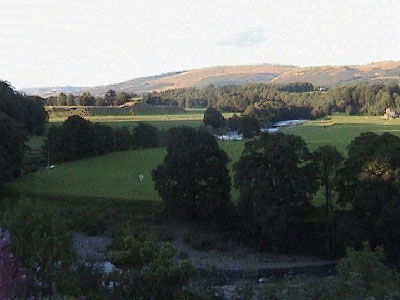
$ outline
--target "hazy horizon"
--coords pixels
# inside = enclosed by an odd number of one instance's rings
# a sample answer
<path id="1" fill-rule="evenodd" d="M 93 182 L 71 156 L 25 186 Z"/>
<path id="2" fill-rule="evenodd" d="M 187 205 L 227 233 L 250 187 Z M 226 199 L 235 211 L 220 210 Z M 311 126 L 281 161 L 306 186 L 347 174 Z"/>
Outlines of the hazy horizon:
<path id="1" fill-rule="evenodd" d="M 39 0 L 34 2 L 25 0 L 5 0 L 0 13 L 0 79 L 9 81 L 16 89 L 55 86 L 94 86 L 111 84 L 136 78 L 186 70 L 217 66 L 275 64 L 303 67 L 329 65 L 357 65 L 380 61 L 400 60 L 400 23 L 397 18 L 400 13 L 400 1 L 334 1 L 314 1 L 308 0 L 295 3 L 289 0 L 279 1 L 200 1 L 195 3 L 187 1 L 153 1 L 149 3 L 102 0 L 84 1 Z"/>

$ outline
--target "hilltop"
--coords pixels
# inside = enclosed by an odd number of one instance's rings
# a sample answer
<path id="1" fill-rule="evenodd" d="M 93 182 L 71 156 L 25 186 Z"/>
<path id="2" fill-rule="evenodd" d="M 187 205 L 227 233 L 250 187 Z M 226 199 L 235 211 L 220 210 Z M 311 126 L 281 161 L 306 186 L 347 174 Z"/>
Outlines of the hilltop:
<path id="1" fill-rule="evenodd" d="M 215 86 L 238 85 L 248 82 L 283 84 L 297 82 L 307 82 L 311 83 L 315 86 L 321 86 L 328 87 L 340 84 L 371 81 L 375 82 L 392 81 L 390 80 L 400 81 L 400 61 L 386 61 L 382 62 L 377 62 L 364 65 L 330 66 L 302 67 L 266 64 L 241 66 L 220 66 L 169 73 L 154 76 L 138 78 L 118 83 L 107 85 L 91 87 L 65 87 L 29 89 L 23 89 L 22 92 L 30 95 L 51 96 L 61 92 L 70 92 L 76 95 L 86 92 L 90 92 L 93 96 L 103 96 L 107 90 L 112 89 L 118 93 L 123 92 L 133 92 L 142 94 L 153 91 L 160 91 L 180 88 L 199 87 L 203 87 L 211 84 Z"/>

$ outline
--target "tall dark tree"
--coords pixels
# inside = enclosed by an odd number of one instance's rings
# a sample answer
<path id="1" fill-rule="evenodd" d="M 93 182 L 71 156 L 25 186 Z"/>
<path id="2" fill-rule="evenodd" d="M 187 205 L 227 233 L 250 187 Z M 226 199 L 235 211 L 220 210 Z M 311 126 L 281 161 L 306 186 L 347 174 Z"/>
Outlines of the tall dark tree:
<path id="1" fill-rule="evenodd" d="M 352 209 L 348 219 L 352 221 L 351 230 L 348 243 L 360 243 L 364 240 L 369 240 L 373 246 L 383 244 L 389 255 L 393 257 L 400 245 L 400 156 L 400 139 L 396 136 L 386 133 L 379 135 L 372 133 L 363 133 L 352 141 L 348 148 L 348 156 L 340 173 L 339 190 L 339 200 L 344 204 L 351 204 Z"/>
<path id="2" fill-rule="evenodd" d="M 325 145 L 320 147 L 312 153 L 313 165 L 315 167 L 316 175 L 317 180 L 319 185 L 323 187 L 325 198 L 325 212 L 326 218 L 329 218 L 334 206 L 333 199 L 333 194 L 336 189 L 336 183 L 338 172 L 342 165 L 344 158 L 342 154 L 338 152 L 336 148 L 330 145 Z"/>
<path id="3" fill-rule="evenodd" d="M 48 154 L 51 161 L 69 161 L 88 157 L 98 153 L 96 136 L 95 131 L 90 122 L 78 116 L 72 116 L 67 119 L 60 128 L 54 126 L 50 128 L 46 138 L 42 149 L 47 158 Z"/>
<path id="4" fill-rule="evenodd" d="M 106 105 L 111 106 L 112 106 L 116 99 L 116 92 L 113 90 L 108 90 L 105 95 L 104 97 Z"/>
<path id="5" fill-rule="evenodd" d="M 273 250 L 287 250 L 301 245 L 301 238 L 304 223 L 311 207 L 310 201 L 316 190 L 314 174 L 311 164 L 311 156 L 304 141 L 300 137 L 292 135 L 284 135 L 280 133 L 273 135 L 266 135 L 257 140 L 246 143 L 243 153 L 238 162 L 234 164 L 234 186 L 240 190 L 238 209 L 249 232 L 254 237 L 263 245 Z"/>
<path id="6" fill-rule="evenodd" d="M 260 126 L 258 121 L 256 118 L 249 116 L 243 116 L 243 117 L 239 119 L 238 129 L 239 133 L 242 133 L 244 138 L 251 138 L 260 133 Z"/>
<path id="7" fill-rule="evenodd" d="M 0 181 L 0 186 L 6 181 L 18 176 L 22 168 L 22 164 L 24 155 L 26 137 L 21 127 L 17 125 L 15 121 L 6 115 L 4 113 L 0 112 Z"/>
<path id="8" fill-rule="evenodd" d="M 60 93 L 58 96 L 57 101 L 57 105 L 60 106 L 66 106 L 67 104 L 67 97 L 65 93 Z"/>
<path id="9" fill-rule="evenodd" d="M 79 105 L 86 106 L 94 106 L 95 104 L 95 99 L 89 92 L 85 92 L 80 96 L 78 97 Z"/>
<path id="10" fill-rule="evenodd" d="M 203 122 L 205 126 L 210 126 L 214 129 L 220 128 L 224 126 L 224 118 L 219 110 L 216 109 L 212 107 L 208 107 L 204 113 L 204 115 Z"/>
<path id="11" fill-rule="evenodd" d="M 69 93 L 66 98 L 66 105 L 70 106 L 74 106 L 75 104 L 75 97 L 70 93 Z"/>
<path id="12" fill-rule="evenodd" d="M 24 119 L 25 129 L 31 134 L 42 135 L 45 131 L 46 126 L 48 121 L 48 114 L 44 109 L 45 99 L 37 96 L 30 96 L 22 98 L 21 102 L 23 106 L 24 112 Z"/>
<path id="13" fill-rule="evenodd" d="M 325 218 L 321 225 L 325 226 L 325 230 L 319 230 L 319 235 L 322 239 L 325 247 L 324 250 L 327 257 L 332 258 L 340 249 L 340 237 L 338 237 L 338 232 L 336 216 L 334 213 L 336 201 L 336 198 L 338 174 L 344 159 L 343 155 L 334 147 L 330 145 L 325 145 L 320 147 L 312 153 L 312 161 L 318 185 L 322 187 L 325 197 Z"/>
<path id="14" fill-rule="evenodd" d="M 133 129 L 132 138 L 132 143 L 135 148 L 148 148 L 157 147 L 159 144 L 159 134 L 157 128 L 143 122 L 139 122 L 137 126 Z"/>
<path id="15" fill-rule="evenodd" d="M 206 131 L 202 130 L 197 130 L 187 127 L 171 128 L 168 134 L 167 153 L 162 164 L 157 167 L 152 173 L 153 179 L 155 183 L 155 187 L 165 204 L 167 211 L 173 215 L 186 220 L 202 220 L 216 222 L 226 222 L 229 217 L 232 210 L 232 205 L 230 201 L 230 181 L 229 172 L 227 166 L 229 159 L 226 153 L 220 149 L 214 137 Z"/>
<path id="16" fill-rule="evenodd" d="M 12 118 L 17 123 L 23 126 L 26 131 L 31 134 L 43 134 L 48 117 L 44 109 L 45 100 L 36 96 L 25 96 L 15 91 L 9 83 L 0 80 L 0 111 Z"/>
<path id="17" fill-rule="evenodd" d="M 114 132 L 115 148 L 117 151 L 121 151 L 128 150 L 131 148 L 132 144 L 131 142 L 132 138 L 128 128 L 124 126 L 125 127 L 120 128 L 120 127 L 115 129 Z"/>

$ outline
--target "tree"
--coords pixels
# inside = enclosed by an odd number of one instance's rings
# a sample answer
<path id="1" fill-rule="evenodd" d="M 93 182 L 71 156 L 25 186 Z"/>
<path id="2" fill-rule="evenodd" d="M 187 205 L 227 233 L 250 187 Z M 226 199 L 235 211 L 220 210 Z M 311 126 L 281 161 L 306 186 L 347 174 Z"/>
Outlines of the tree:
<path id="1" fill-rule="evenodd" d="M 0 80 L 0 111 L 12 118 L 15 122 L 24 126 L 28 133 L 35 134 L 42 134 L 44 130 L 48 117 L 44 109 L 45 99 L 35 96 L 25 96 L 15 91 L 9 83 Z"/>
<path id="2" fill-rule="evenodd" d="M 5 182 L 19 175 L 22 168 L 25 146 L 26 137 L 21 127 L 16 124 L 15 121 L 6 115 L 4 113 L 0 112 L 0 181 L 0 186 Z"/>
<path id="3" fill-rule="evenodd" d="M 58 96 L 57 101 L 57 105 L 59 106 L 63 106 L 67 105 L 67 97 L 65 93 L 60 93 Z"/>
<path id="4" fill-rule="evenodd" d="M 159 136 L 157 128 L 143 122 L 139 122 L 137 126 L 133 129 L 132 137 L 133 141 L 133 146 L 137 148 L 148 148 L 157 147 L 159 143 Z"/>
<path id="5" fill-rule="evenodd" d="M 240 190 L 238 209 L 241 215 L 243 222 L 253 237 L 261 240 L 260 244 L 268 246 L 273 250 L 287 250 L 301 245 L 302 228 L 310 209 L 310 201 L 316 190 L 316 185 L 310 162 L 311 157 L 305 143 L 300 137 L 292 135 L 284 135 L 280 133 L 273 135 L 264 135 L 258 140 L 246 143 L 244 151 L 238 162 L 234 164 L 234 186 Z"/>
<path id="6" fill-rule="evenodd" d="M 168 212 L 182 219 L 191 220 L 202 220 L 218 222 L 223 222 L 229 219 L 231 211 L 230 192 L 230 181 L 229 172 L 226 166 L 229 160 L 227 154 L 219 148 L 218 144 L 214 137 L 205 130 L 197 130 L 187 127 L 171 128 L 168 133 L 167 152 L 162 164 L 157 167 L 152 173 L 155 187 L 163 201 Z"/>
<path id="7" fill-rule="evenodd" d="M 312 153 L 313 159 L 313 163 L 316 173 L 316 177 L 318 184 L 324 188 L 325 200 L 325 212 L 326 218 L 329 218 L 331 213 L 333 209 L 333 193 L 335 189 L 335 185 L 338 172 L 344 159 L 342 154 L 338 152 L 336 148 L 330 145 L 326 145 L 320 147 Z"/>
<path id="8" fill-rule="evenodd" d="M 44 297 L 53 295 L 56 285 L 63 279 L 63 275 L 67 272 L 73 260 L 72 247 L 72 237 L 65 224 L 55 210 L 36 203 L 34 204 L 28 201 L 22 201 L 11 212 L 10 225 L 10 229 L 12 240 L 12 246 L 13 252 L 22 264 L 26 268 L 31 270 L 40 295 Z"/>
<path id="9" fill-rule="evenodd" d="M 104 98 L 105 100 L 106 105 L 111 106 L 112 106 L 116 99 L 116 92 L 113 90 L 108 90 L 106 93 Z"/>
<path id="10" fill-rule="evenodd" d="M 75 98 L 70 92 L 67 96 L 66 100 L 66 104 L 69 106 L 74 106 L 75 104 Z"/>
<path id="11" fill-rule="evenodd" d="M 48 120 L 48 113 L 44 109 L 45 99 L 37 96 L 27 96 L 20 100 L 23 106 L 24 112 L 24 119 L 25 129 L 31 134 L 42 135 L 45 131 Z"/>
<path id="12" fill-rule="evenodd" d="M 208 107 L 204 113 L 204 115 L 203 122 L 205 126 L 210 126 L 214 129 L 220 128 L 224 126 L 224 118 L 219 110 L 217 110 L 214 108 L 210 106 L 211 107 Z"/>
<path id="13" fill-rule="evenodd" d="M 96 100 L 95 105 L 98 106 L 105 106 L 106 104 L 104 98 L 100 97 L 96 97 Z"/>
<path id="14" fill-rule="evenodd" d="M 85 92 L 80 96 L 78 97 L 79 105 L 86 106 L 94 106 L 95 104 L 95 99 L 89 92 Z"/>
<path id="15" fill-rule="evenodd" d="M 116 105 L 118 106 L 123 104 L 127 102 L 128 102 L 131 97 L 125 92 L 120 92 L 122 93 L 119 93 L 116 99 L 115 104 Z"/>
<path id="16" fill-rule="evenodd" d="M 52 161 L 69 161 L 89 157 L 98 153 L 96 134 L 94 129 L 90 122 L 78 116 L 71 116 L 59 127 L 52 126 L 49 130 L 42 149 L 45 156 L 49 154 Z"/>
<path id="17" fill-rule="evenodd" d="M 390 256 L 396 255 L 400 245 L 400 158 L 398 154 L 400 150 L 400 139 L 396 136 L 386 133 L 379 135 L 372 133 L 363 133 L 351 142 L 348 148 L 348 156 L 341 171 L 338 183 L 339 201 L 344 205 L 351 205 L 352 209 L 347 216 L 354 224 L 351 228 L 351 240 L 347 241 L 351 245 L 357 246 L 364 240 L 369 240 L 373 246 L 383 244 Z M 344 219 L 349 224 L 349 220 Z"/>
<path id="18" fill-rule="evenodd" d="M 258 121 L 253 117 L 247 116 L 243 116 L 239 121 L 239 133 L 242 133 L 244 138 L 251 138 L 258 134 L 260 131 L 260 127 Z"/>
<path id="19" fill-rule="evenodd" d="M 325 232 L 321 231 L 320 233 L 323 238 L 325 246 L 325 254 L 330 258 L 333 256 L 338 247 L 338 243 L 336 223 L 335 216 L 332 214 L 335 207 L 334 196 L 337 189 L 337 184 L 338 174 L 344 159 L 341 153 L 334 147 L 330 145 L 325 145 L 320 147 L 312 153 L 312 162 L 316 176 L 316 180 L 318 185 L 323 188 L 325 196 L 325 220 L 322 222 L 325 226 Z"/>
<path id="20" fill-rule="evenodd" d="M 124 127 L 121 128 L 119 127 L 114 130 L 115 148 L 115 150 L 119 151 L 123 151 L 128 150 L 131 148 L 132 144 L 131 142 L 132 138 L 128 128 L 124 126 Z"/>

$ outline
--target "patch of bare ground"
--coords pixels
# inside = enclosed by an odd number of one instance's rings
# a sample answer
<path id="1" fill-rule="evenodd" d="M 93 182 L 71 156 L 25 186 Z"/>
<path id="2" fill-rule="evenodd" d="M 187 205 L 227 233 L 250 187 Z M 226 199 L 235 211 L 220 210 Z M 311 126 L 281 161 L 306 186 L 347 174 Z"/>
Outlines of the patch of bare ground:
<path id="1" fill-rule="evenodd" d="M 289 272 L 300 274 L 313 275 L 326 275 L 331 273 L 335 262 L 323 260 L 317 257 L 297 255 L 288 255 L 257 251 L 248 247 L 242 246 L 229 239 L 219 240 L 218 234 L 195 225 L 186 226 L 183 224 L 169 224 L 159 226 L 158 231 L 164 240 L 168 240 L 177 250 L 178 256 L 178 261 L 187 260 L 191 262 L 199 271 L 205 275 L 211 270 L 213 270 L 221 275 L 233 279 L 238 279 L 242 278 L 248 274 L 252 274 L 253 278 L 272 277 L 280 277 Z"/>

